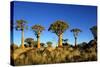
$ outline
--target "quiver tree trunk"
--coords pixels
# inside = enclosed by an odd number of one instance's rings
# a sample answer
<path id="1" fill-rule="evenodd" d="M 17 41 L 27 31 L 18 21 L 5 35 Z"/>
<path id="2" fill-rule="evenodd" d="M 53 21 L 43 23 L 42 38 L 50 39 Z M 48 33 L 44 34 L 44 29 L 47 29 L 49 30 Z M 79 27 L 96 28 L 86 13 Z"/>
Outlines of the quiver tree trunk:
<path id="1" fill-rule="evenodd" d="M 24 30 L 22 30 L 22 36 L 21 43 L 21 47 L 24 49 L 25 48 L 24 43 Z"/>
<path id="2" fill-rule="evenodd" d="M 37 36 L 37 48 L 40 48 L 40 31 Z"/>
<path id="3" fill-rule="evenodd" d="M 58 47 L 62 47 L 62 34 L 60 34 L 59 37 L 58 43 Z"/>
<path id="4" fill-rule="evenodd" d="M 77 45 L 77 37 L 75 37 L 75 48 Z"/>

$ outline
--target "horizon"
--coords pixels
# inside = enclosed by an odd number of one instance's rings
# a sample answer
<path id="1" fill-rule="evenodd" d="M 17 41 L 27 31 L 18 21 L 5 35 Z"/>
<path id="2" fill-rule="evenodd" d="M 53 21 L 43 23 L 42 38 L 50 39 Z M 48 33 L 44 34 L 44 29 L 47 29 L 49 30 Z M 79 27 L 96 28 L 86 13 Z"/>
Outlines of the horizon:
<path id="1" fill-rule="evenodd" d="M 40 37 L 40 42 L 47 43 L 45 42 L 49 41 L 53 42 L 53 46 L 56 46 L 58 42 L 57 43 L 58 39 L 58 38 L 56 34 L 49 31 L 48 30 L 48 29 L 50 25 L 51 24 L 57 20 L 62 20 L 68 23 L 69 25 L 69 29 L 66 30 L 63 34 L 63 39 L 68 39 L 68 43 L 72 44 L 73 46 L 74 44 L 74 40 L 73 33 L 69 31 L 74 28 L 78 28 L 82 30 L 82 31 L 83 32 L 79 33 L 78 40 L 78 44 L 84 42 L 88 42 L 93 39 L 93 36 L 90 30 L 89 30 L 92 26 L 97 25 L 97 7 L 95 6 L 87 6 L 77 5 L 61 4 L 54 4 L 44 3 L 28 2 L 22 2 L 17 1 L 13 2 L 14 4 L 14 8 L 13 12 L 14 10 L 13 18 L 14 22 L 13 20 L 14 24 L 16 21 L 17 20 L 23 19 L 27 21 L 28 23 L 29 30 L 25 30 L 24 36 L 25 40 L 26 38 L 30 38 L 30 37 L 34 39 L 35 41 L 36 39 L 36 38 L 32 30 L 30 29 L 32 25 L 39 24 L 46 28 L 45 29 L 42 33 Z M 19 31 L 15 31 L 17 30 L 13 29 L 14 35 L 13 37 L 14 41 L 15 44 L 20 45 L 21 43 L 21 32 Z"/>

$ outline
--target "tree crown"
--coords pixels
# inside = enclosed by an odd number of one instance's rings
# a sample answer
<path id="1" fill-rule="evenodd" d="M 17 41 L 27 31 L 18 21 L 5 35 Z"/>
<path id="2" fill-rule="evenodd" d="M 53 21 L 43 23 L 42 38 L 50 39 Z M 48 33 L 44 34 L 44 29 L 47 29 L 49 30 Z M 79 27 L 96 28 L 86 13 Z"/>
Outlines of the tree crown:
<path id="1" fill-rule="evenodd" d="M 30 43 L 34 42 L 34 39 L 32 38 L 26 38 L 25 41 L 26 42 L 29 44 Z"/>
<path id="2" fill-rule="evenodd" d="M 58 36 L 64 32 L 68 27 L 69 29 L 69 25 L 65 22 L 60 20 L 55 21 L 53 24 L 51 24 L 48 30 L 49 31 L 54 32 L 52 33 L 56 33 L 57 36 L 58 34 Z"/>
<path id="3" fill-rule="evenodd" d="M 52 44 L 52 42 L 48 41 L 47 44 Z"/>
<path id="4" fill-rule="evenodd" d="M 25 20 L 21 19 L 20 20 L 16 20 L 16 27 L 15 25 L 16 30 L 23 30 L 28 27 L 26 25 L 27 22 Z"/>
<path id="5" fill-rule="evenodd" d="M 83 31 L 81 31 L 81 30 L 77 28 L 74 28 L 69 31 L 73 32 L 75 37 L 78 36 L 78 33 Z"/>
<path id="6" fill-rule="evenodd" d="M 90 28 L 90 30 L 97 31 L 97 26 L 94 26 Z"/>
<path id="7" fill-rule="evenodd" d="M 52 42 L 48 41 L 47 43 L 48 47 L 51 47 L 52 46 Z"/>
<path id="8" fill-rule="evenodd" d="M 35 25 L 33 26 L 32 27 L 33 32 L 34 31 L 36 35 L 41 33 L 44 29 L 44 27 L 40 25 Z"/>

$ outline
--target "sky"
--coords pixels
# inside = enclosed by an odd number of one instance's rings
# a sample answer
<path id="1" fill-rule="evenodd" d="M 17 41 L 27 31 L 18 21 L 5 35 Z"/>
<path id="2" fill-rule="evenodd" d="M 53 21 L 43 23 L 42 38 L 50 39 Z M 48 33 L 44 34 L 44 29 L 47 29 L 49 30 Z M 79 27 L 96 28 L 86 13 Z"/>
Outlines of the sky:
<path id="1" fill-rule="evenodd" d="M 13 23 L 17 22 L 15 21 L 18 20 L 22 19 L 26 20 L 28 23 L 27 22 L 28 28 L 28 30 L 23 31 L 25 32 L 24 34 L 24 38 L 34 38 L 35 41 L 36 39 L 36 38 L 31 28 L 31 26 L 36 25 L 34 24 L 39 24 L 43 26 L 44 28 L 45 26 L 45 30 L 41 33 L 40 40 L 41 42 L 46 43 L 48 41 L 49 41 L 53 42 L 53 46 L 56 46 L 58 41 L 58 38 L 56 34 L 49 31 L 48 30 L 48 29 L 50 25 L 51 24 L 57 20 L 62 20 L 69 24 L 69 28 L 65 31 L 63 35 L 63 39 L 68 39 L 68 43 L 72 44 L 73 46 L 74 44 L 74 40 L 73 33 L 69 31 L 74 28 L 78 28 L 82 30 L 81 34 L 80 32 L 78 38 L 77 43 L 88 42 L 93 39 L 92 32 L 91 34 L 90 28 L 95 25 L 97 25 L 97 7 L 95 6 L 87 6 L 79 5 L 63 4 L 52 4 L 44 3 L 28 2 L 22 2 L 16 1 L 14 2 Z M 15 44 L 20 45 L 21 43 L 21 31 L 16 31 L 14 28 L 13 30 L 14 34 L 13 36 L 13 40 Z"/>

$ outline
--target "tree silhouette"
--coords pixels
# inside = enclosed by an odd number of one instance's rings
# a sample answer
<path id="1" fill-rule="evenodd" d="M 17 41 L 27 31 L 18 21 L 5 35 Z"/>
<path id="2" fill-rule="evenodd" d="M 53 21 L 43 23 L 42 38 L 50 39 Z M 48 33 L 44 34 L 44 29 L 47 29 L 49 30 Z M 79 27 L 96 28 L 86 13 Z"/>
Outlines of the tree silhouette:
<path id="1" fill-rule="evenodd" d="M 27 38 L 26 37 L 25 42 L 29 44 L 29 47 L 33 47 L 32 43 L 33 44 L 34 43 L 34 39 L 32 38 Z"/>
<path id="2" fill-rule="evenodd" d="M 94 26 L 90 28 L 91 31 L 93 35 L 95 40 L 97 40 L 97 26 Z"/>
<path id="3" fill-rule="evenodd" d="M 67 46 L 68 44 L 68 39 L 62 39 L 63 43 L 63 46 Z"/>
<path id="4" fill-rule="evenodd" d="M 66 43 L 68 42 L 68 39 L 62 39 L 63 42 Z"/>
<path id="5" fill-rule="evenodd" d="M 45 47 L 45 43 L 40 43 L 41 48 L 42 47 Z"/>
<path id="6" fill-rule="evenodd" d="M 48 47 L 52 47 L 52 42 L 48 41 L 47 43 Z"/>
<path id="7" fill-rule="evenodd" d="M 79 32 L 83 32 L 79 29 L 77 28 L 75 28 L 71 30 L 71 33 L 72 31 L 75 39 L 75 48 L 77 44 L 77 40 L 78 34 Z"/>
<path id="8" fill-rule="evenodd" d="M 66 22 L 59 20 L 56 21 L 52 24 L 50 26 L 48 30 L 49 31 L 50 31 L 54 33 L 59 37 L 58 44 L 59 47 L 62 47 L 62 36 L 65 31 L 69 28 L 69 26 Z"/>
<path id="9" fill-rule="evenodd" d="M 44 29 L 45 28 L 40 25 L 34 25 L 33 27 L 32 25 L 32 30 L 33 30 L 37 38 L 37 47 L 40 48 L 40 35 L 41 33 Z"/>
<path id="10" fill-rule="evenodd" d="M 21 19 L 16 21 L 16 27 L 15 25 L 16 30 L 18 30 L 22 32 L 21 42 L 21 46 L 24 50 L 25 47 L 24 46 L 24 29 L 28 28 L 27 27 L 26 24 L 27 22 L 25 20 Z"/>

